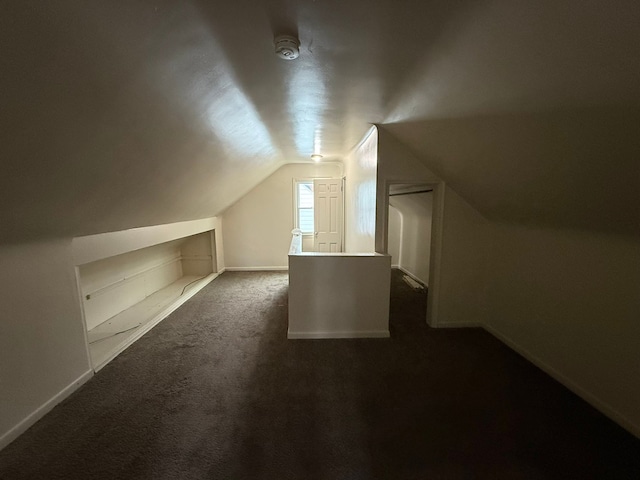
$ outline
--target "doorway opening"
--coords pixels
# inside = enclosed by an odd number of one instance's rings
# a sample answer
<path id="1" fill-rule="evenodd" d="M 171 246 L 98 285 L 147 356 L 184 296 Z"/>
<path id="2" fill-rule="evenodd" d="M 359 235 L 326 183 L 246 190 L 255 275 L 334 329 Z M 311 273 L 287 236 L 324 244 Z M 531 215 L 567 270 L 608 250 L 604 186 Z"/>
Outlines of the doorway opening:
<path id="1" fill-rule="evenodd" d="M 342 178 L 314 178 L 312 179 L 298 179 L 294 181 L 294 226 L 302 236 L 302 251 L 327 252 L 343 252 L 343 208 L 344 182 Z"/>
<path id="2" fill-rule="evenodd" d="M 433 223 L 435 190 L 436 186 L 427 184 L 398 183 L 389 185 L 388 192 L 388 209 L 387 252 L 392 258 L 392 278 L 401 278 L 408 287 L 414 290 L 415 294 L 430 297 L 429 293 L 430 287 L 434 279 L 432 275 L 434 268 L 432 246 L 434 235 Z M 430 317 L 429 306 L 432 302 L 424 301 L 425 311 L 421 321 Z"/>

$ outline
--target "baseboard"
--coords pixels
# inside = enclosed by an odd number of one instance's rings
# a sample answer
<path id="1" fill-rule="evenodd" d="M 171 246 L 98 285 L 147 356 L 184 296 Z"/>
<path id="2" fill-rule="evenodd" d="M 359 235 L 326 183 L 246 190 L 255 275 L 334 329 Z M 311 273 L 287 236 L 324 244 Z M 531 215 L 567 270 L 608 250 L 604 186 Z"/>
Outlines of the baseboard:
<path id="1" fill-rule="evenodd" d="M 226 267 L 221 268 L 223 269 L 218 270 L 217 274 L 219 275 L 225 272 L 226 271 Z"/>
<path id="2" fill-rule="evenodd" d="M 90 379 L 94 374 L 93 370 L 89 369 L 79 377 L 43 404 L 3 435 L 0 438 L 0 451 L 21 435 L 57 405 L 68 397 Z"/>
<path id="3" fill-rule="evenodd" d="M 489 325 L 483 325 L 483 328 L 499 340 L 521 355 L 588 403 L 619 425 L 638 438 L 640 438 L 640 426 L 634 424 L 607 403 L 581 387 L 570 379 L 514 341 Z"/>
<path id="4" fill-rule="evenodd" d="M 479 322 L 439 322 L 435 328 L 481 328 L 484 326 Z"/>
<path id="5" fill-rule="evenodd" d="M 412 273 L 401 266 L 398 265 L 396 268 L 413 279 L 418 282 L 422 285 L 428 288 L 428 284 L 418 277 Z"/>
<path id="6" fill-rule="evenodd" d="M 338 339 L 361 338 L 386 338 L 390 337 L 389 330 L 382 330 L 378 331 L 354 331 L 332 332 L 294 332 L 288 331 L 287 336 L 288 339 Z"/>
<path id="7" fill-rule="evenodd" d="M 226 267 L 225 269 L 228 271 L 288 271 L 288 266 L 256 266 L 252 267 Z"/>

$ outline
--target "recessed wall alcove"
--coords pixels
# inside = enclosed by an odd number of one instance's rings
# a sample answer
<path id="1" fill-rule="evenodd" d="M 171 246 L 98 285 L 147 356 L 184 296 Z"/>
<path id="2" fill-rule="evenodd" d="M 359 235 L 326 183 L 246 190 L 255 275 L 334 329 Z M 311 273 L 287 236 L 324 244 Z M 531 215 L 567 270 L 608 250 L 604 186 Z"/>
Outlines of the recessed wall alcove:
<path id="1" fill-rule="evenodd" d="M 82 243 L 77 251 L 79 259 L 76 265 L 76 276 L 87 336 L 87 344 L 93 367 L 97 371 L 166 317 L 216 277 L 219 273 L 218 264 L 219 249 L 216 245 L 216 229 L 211 229 L 189 235 L 181 236 L 185 231 L 161 231 L 149 226 L 147 233 L 135 230 L 73 239 Z M 116 235 L 109 238 L 100 238 L 106 235 Z"/>

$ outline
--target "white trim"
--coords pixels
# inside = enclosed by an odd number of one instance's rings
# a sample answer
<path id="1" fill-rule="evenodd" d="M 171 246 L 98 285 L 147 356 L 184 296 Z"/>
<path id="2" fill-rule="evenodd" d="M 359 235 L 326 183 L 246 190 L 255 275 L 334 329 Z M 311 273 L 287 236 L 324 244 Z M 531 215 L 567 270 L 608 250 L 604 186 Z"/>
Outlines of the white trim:
<path id="1" fill-rule="evenodd" d="M 68 397 L 91 378 L 94 374 L 93 370 L 89 369 L 43 404 L 0 437 L 0 451 L 26 431 L 45 415 L 61 402 Z"/>
<path id="2" fill-rule="evenodd" d="M 346 178 L 343 174 L 341 177 L 342 200 L 341 223 L 342 221 L 341 228 L 341 251 L 346 251 L 346 190 Z M 314 246 L 315 248 L 315 241 Z M 344 170 L 344 164 L 343 167 Z"/>
<path id="3" fill-rule="evenodd" d="M 225 272 L 227 268 L 225 267 L 224 267 L 217 272 L 218 274 L 219 275 Z"/>
<path id="4" fill-rule="evenodd" d="M 217 277 L 219 273 L 213 273 L 193 284 L 193 286 L 149 321 L 136 330 L 134 334 L 127 338 L 126 342 L 121 344 L 99 363 L 93 365 L 96 373 L 131 345 L 177 309 Z"/>
<path id="5" fill-rule="evenodd" d="M 83 298 L 84 298 L 81 289 L 79 266 L 74 266 L 76 287 L 77 293 L 77 298 L 80 311 L 85 342 L 85 348 L 87 357 L 88 365 L 92 367 L 91 353 L 89 346 L 88 330 L 87 325 L 84 305 Z"/>
<path id="6" fill-rule="evenodd" d="M 577 384 L 572 380 L 545 362 L 511 339 L 494 328 L 488 325 L 483 325 L 483 328 L 495 337 L 528 360 L 595 408 L 635 436 L 640 438 L 640 425 L 635 425 L 628 419 L 614 408 Z"/>
<path id="7" fill-rule="evenodd" d="M 479 322 L 468 321 L 466 322 L 439 322 L 436 328 L 481 328 L 485 326 Z"/>
<path id="8" fill-rule="evenodd" d="M 417 182 L 413 180 L 384 179 L 384 201 L 379 196 L 379 192 L 376 193 L 376 203 L 378 207 L 379 200 L 383 201 L 380 213 L 384 219 L 383 226 L 382 239 L 378 239 L 378 230 L 376 226 L 376 242 L 382 241 L 384 251 L 387 252 L 389 232 L 388 228 L 389 214 L 388 216 L 390 186 L 394 184 L 419 184 L 433 188 L 433 205 L 432 210 L 429 279 L 429 294 L 427 298 L 426 323 L 433 328 L 437 328 L 439 311 L 441 275 L 441 265 L 443 244 L 444 216 L 445 183 L 441 181 L 435 182 L 431 181 L 423 182 Z"/>
<path id="9" fill-rule="evenodd" d="M 441 278 L 441 265 L 443 245 L 444 217 L 445 182 L 433 184 L 433 196 L 432 219 L 429 277 L 430 284 L 429 293 L 427 297 L 427 305 L 426 320 L 428 325 L 432 327 L 437 327 L 439 323 L 439 310 Z"/>
<path id="10" fill-rule="evenodd" d="M 220 228 L 220 223 L 217 216 L 205 219 L 136 228 L 132 229 L 78 237 L 72 238 L 72 252 L 74 260 L 74 265 L 80 265 L 126 253 L 136 250 L 180 239 Z"/>
<path id="11" fill-rule="evenodd" d="M 378 331 L 353 331 L 331 332 L 294 332 L 288 331 L 287 336 L 288 339 L 337 339 L 360 338 L 389 338 L 390 336 L 389 330 L 382 330 Z"/>
<path id="12" fill-rule="evenodd" d="M 399 265 L 395 267 L 396 268 L 402 272 L 418 282 L 423 286 L 428 288 L 428 284 L 418 277 L 411 272 Z M 394 268 L 393 266 L 391 267 Z"/>
<path id="13" fill-rule="evenodd" d="M 315 178 L 293 178 L 293 221 L 294 229 L 299 229 L 298 218 L 298 185 L 304 183 L 313 185 Z M 302 232 L 303 235 L 312 235 L 315 233 L 313 232 Z M 315 217 L 315 203 L 313 208 L 314 212 L 314 219 Z M 320 178 L 325 178 L 324 176 Z"/>
<path id="14" fill-rule="evenodd" d="M 228 271 L 287 271 L 289 266 L 250 266 L 248 267 L 224 267 Z"/>

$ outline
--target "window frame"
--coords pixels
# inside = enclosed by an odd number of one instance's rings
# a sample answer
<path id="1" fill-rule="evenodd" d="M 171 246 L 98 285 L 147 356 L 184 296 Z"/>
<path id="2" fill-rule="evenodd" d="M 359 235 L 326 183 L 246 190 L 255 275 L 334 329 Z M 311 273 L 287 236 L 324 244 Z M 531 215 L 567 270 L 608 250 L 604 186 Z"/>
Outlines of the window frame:
<path id="1" fill-rule="evenodd" d="M 299 222 L 298 189 L 299 184 L 313 184 L 316 178 L 297 178 L 293 180 L 293 224 L 295 229 L 300 229 Z M 313 230 L 309 232 L 302 232 L 302 236 L 313 236 L 315 231 Z M 315 230 L 315 204 L 314 206 L 314 228 Z"/>

